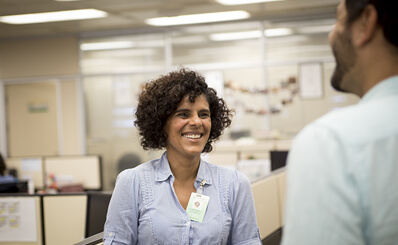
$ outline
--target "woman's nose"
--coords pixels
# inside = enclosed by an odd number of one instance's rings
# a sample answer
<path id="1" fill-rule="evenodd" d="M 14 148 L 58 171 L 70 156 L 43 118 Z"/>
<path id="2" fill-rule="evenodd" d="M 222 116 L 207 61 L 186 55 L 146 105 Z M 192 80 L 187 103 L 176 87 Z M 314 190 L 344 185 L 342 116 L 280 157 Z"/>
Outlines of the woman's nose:
<path id="1" fill-rule="evenodd" d="M 192 117 L 191 120 L 191 124 L 196 126 L 200 126 L 201 124 L 201 118 L 200 120 L 199 116 L 196 115 Z"/>

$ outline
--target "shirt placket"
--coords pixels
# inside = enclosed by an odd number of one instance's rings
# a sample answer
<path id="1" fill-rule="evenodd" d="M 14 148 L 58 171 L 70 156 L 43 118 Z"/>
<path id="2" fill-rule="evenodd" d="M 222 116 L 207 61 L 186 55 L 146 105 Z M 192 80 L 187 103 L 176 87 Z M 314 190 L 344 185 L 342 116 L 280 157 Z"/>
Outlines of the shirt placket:
<path id="1" fill-rule="evenodd" d="M 175 202 L 179 205 L 177 205 L 180 211 L 183 215 L 182 214 L 184 225 L 184 226 L 181 238 L 181 244 L 185 245 L 188 244 L 193 244 L 193 224 L 189 217 L 187 213 L 184 209 L 179 202 L 173 186 L 174 180 L 174 176 L 171 176 L 169 183 L 170 183 L 170 188 L 171 188 L 174 195 Z"/>

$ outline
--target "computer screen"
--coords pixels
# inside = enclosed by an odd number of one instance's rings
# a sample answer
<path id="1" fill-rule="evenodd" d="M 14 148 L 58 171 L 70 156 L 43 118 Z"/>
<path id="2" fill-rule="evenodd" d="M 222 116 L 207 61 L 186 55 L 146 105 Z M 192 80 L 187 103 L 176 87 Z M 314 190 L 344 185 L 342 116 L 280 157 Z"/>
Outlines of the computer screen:
<path id="1" fill-rule="evenodd" d="M 108 192 L 88 192 L 87 199 L 87 205 L 86 228 L 86 238 L 94 235 L 103 231 L 107 212 L 112 193 Z"/>
<path id="2" fill-rule="evenodd" d="M 286 162 L 288 154 L 288 151 L 270 151 L 271 167 L 271 171 L 273 171 L 275 170 L 283 167 L 286 166 Z"/>
<path id="3" fill-rule="evenodd" d="M 0 193 L 28 193 L 28 181 L 16 181 L 18 182 L 14 182 L 0 183 Z"/>

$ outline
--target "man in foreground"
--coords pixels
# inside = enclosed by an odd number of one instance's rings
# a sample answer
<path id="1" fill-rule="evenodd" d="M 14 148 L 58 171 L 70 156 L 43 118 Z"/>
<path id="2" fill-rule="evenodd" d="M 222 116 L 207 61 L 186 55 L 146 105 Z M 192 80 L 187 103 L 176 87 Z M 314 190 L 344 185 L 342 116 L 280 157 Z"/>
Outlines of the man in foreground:
<path id="1" fill-rule="evenodd" d="M 386 245 L 398 244 L 398 26 L 398 0 L 342 0 L 337 9 L 337 23 L 328 37 L 336 60 L 336 67 L 331 80 L 332 85 L 336 90 L 357 94 L 361 99 L 358 104 L 327 114 L 305 128 L 296 138 L 288 157 L 288 186 L 285 218 L 282 245 L 343 245 L 347 244 Z"/>

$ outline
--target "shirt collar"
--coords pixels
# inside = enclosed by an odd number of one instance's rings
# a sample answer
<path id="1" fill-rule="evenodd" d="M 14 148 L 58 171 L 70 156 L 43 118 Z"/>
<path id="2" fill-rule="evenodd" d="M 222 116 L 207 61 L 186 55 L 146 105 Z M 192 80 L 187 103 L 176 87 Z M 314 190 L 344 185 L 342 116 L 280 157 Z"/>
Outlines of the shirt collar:
<path id="1" fill-rule="evenodd" d="M 159 160 L 155 166 L 156 171 L 155 172 L 156 181 L 163 181 L 167 180 L 170 176 L 174 176 L 173 175 L 171 171 L 167 157 L 167 152 L 164 152 Z M 206 180 L 206 184 L 211 184 L 212 182 L 210 176 L 210 171 L 209 167 L 207 163 L 201 159 L 196 179 L 197 182 L 201 182 L 203 179 Z"/>
<path id="2" fill-rule="evenodd" d="M 391 95 L 398 94 L 398 76 L 393 76 L 382 81 L 377 84 L 366 93 L 361 100 L 360 103 L 366 102 L 377 98 L 382 98 Z"/>
<path id="3" fill-rule="evenodd" d="M 197 175 L 196 180 L 198 182 L 202 182 L 200 181 L 204 180 L 207 182 L 204 184 L 209 184 L 211 185 L 212 183 L 210 174 L 210 170 L 208 165 L 207 162 L 206 162 L 201 159 Z"/>
<path id="4" fill-rule="evenodd" d="M 159 160 L 156 165 L 155 168 L 156 181 L 164 181 L 168 179 L 172 174 L 167 157 L 167 152 L 164 152 Z"/>

